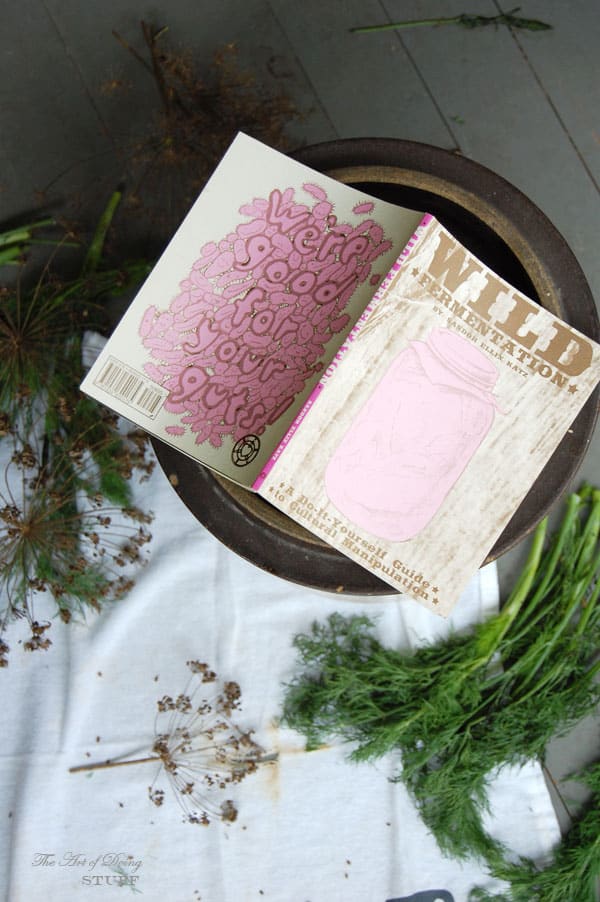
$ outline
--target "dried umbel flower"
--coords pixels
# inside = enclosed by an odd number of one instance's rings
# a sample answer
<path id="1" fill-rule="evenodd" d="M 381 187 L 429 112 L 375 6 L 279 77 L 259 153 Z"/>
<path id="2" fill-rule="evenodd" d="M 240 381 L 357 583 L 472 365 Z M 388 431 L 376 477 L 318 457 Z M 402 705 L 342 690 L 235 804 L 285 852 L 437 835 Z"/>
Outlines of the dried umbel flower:
<path id="1" fill-rule="evenodd" d="M 14 286 L 0 286 L 0 465 L 4 470 L 0 491 L 0 588 L 5 609 L 0 610 L 0 636 L 13 618 L 27 620 L 32 634 L 22 647 L 29 651 L 49 648 L 48 622 L 40 623 L 34 612 L 39 594 L 50 594 L 64 623 L 89 607 L 99 609 L 102 602 L 121 597 L 133 586 L 131 565 L 141 563 L 140 551 L 150 538 L 145 528 L 151 517 L 132 506 L 130 481 L 134 471 L 146 479 L 155 463 L 146 456 L 146 440 L 138 430 L 122 436 L 116 416 L 78 391 L 83 376 L 82 349 L 83 331 L 101 322 L 104 296 L 122 290 L 145 273 L 148 265 L 135 263 L 117 270 L 100 268 L 101 254 L 106 232 L 121 194 L 113 194 L 87 251 L 80 274 L 65 280 L 50 269 L 58 250 L 73 243 L 71 231 L 49 242 L 55 246 L 40 275 L 32 275 L 24 263 Z M 8 261 L 23 259 L 33 233 L 57 224 L 48 220 L 0 235 L 0 249 L 12 249 Z M 0 666 L 6 666 L 8 646 L 3 640 L 0 646 Z M 0 252 L 0 265 L 8 259 Z"/>
<path id="2" fill-rule="evenodd" d="M 24 649 L 31 651 L 38 649 L 47 649 L 51 643 L 49 639 L 44 634 L 50 628 L 50 623 L 39 624 L 36 620 L 30 624 L 31 628 L 31 639 L 24 644 Z"/>
<path id="3" fill-rule="evenodd" d="M 133 586 L 133 567 L 143 563 L 142 550 L 151 538 L 146 526 L 151 516 L 131 506 L 123 509 L 118 502 L 129 499 L 125 478 L 120 471 L 123 466 L 132 467 L 137 455 L 124 451 L 120 463 L 117 455 L 104 470 L 98 462 L 115 441 L 101 439 L 98 445 L 88 444 L 85 436 L 67 436 L 52 446 L 30 420 L 24 438 L 15 426 L 3 440 L 9 461 L 5 467 L 3 484 L 0 490 L 0 588 L 6 605 L 0 617 L 0 635 L 13 619 L 24 619 L 30 624 L 31 638 L 22 645 L 26 651 L 45 650 L 52 644 L 47 634 L 50 622 L 40 624 L 35 616 L 36 599 L 42 594 L 51 595 L 63 622 L 70 622 L 74 613 L 84 613 L 86 608 L 100 609 L 102 603 L 120 598 Z M 8 645 L 0 645 L 0 660 L 5 664 Z M 102 489 L 108 488 L 118 498 L 115 505 Z"/>
<path id="4" fill-rule="evenodd" d="M 165 790 L 157 785 L 162 776 L 166 778 L 183 812 L 184 822 L 205 826 L 215 819 L 230 822 L 236 821 L 238 811 L 235 802 L 227 797 L 234 786 L 256 771 L 259 765 L 275 760 L 276 755 L 266 755 L 253 738 L 253 731 L 240 729 L 232 720 L 232 715 L 241 708 L 241 689 L 235 681 L 221 682 L 205 662 L 187 661 L 192 675 L 184 691 L 175 697 L 164 695 L 158 700 L 155 722 L 155 736 L 150 755 L 142 758 L 110 761 L 70 768 L 71 772 L 158 762 L 159 768 L 155 778 L 148 788 L 148 798 L 157 807 L 162 807 L 165 799 Z M 205 693 L 205 685 L 211 685 L 215 690 L 209 698 Z"/>
<path id="5" fill-rule="evenodd" d="M 232 715 L 241 708 L 241 693 L 239 685 L 232 681 L 223 682 L 212 697 L 208 698 L 203 694 L 205 684 L 217 686 L 217 676 L 204 662 L 188 660 L 187 664 L 193 675 L 185 691 L 174 698 L 163 696 L 157 703 L 158 712 L 155 724 L 156 737 L 152 749 L 158 759 L 184 814 L 184 819 L 190 823 L 206 825 L 214 818 L 232 822 L 237 816 L 237 808 L 231 799 L 221 797 L 236 784 L 255 771 L 264 758 L 262 748 L 253 740 L 252 731 L 241 731 L 231 720 Z M 156 779 L 149 788 L 149 796 L 155 804 L 162 804 L 163 795 L 157 795 Z"/>

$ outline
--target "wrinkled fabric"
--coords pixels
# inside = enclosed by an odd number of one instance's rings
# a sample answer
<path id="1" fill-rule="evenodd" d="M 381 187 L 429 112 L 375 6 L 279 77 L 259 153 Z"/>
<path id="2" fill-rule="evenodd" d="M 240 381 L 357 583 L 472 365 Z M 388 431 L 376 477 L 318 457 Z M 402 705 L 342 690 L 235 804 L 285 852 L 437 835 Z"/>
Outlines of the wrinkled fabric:
<path id="1" fill-rule="evenodd" d="M 472 885 L 490 882 L 478 862 L 444 859 L 401 785 L 389 781 L 400 764 L 392 755 L 374 764 L 358 765 L 346 760 L 349 749 L 337 743 L 306 753 L 301 735 L 277 725 L 285 685 L 298 669 L 292 638 L 331 613 L 367 613 L 376 619 L 376 632 L 386 644 L 409 648 L 465 628 L 498 610 L 498 588 L 495 564 L 483 568 L 475 576 L 447 622 L 408 599 L 394 596 L 373 599 L 333 595 L 300 587 L 263 572 L 224 547 L 193 518 L 158 467 L 149 480 L 135 487 L 137 505 L 155 512 L 147 563 L 127 597 L 84 622 L 67 625 L 56 619 L 49 633 L 53 644 L 47 651 L 25 652 L 18 643 L 19 623 L 10 628 L 10 666 L 1 671 L 0 813 L 3 833 L 0 851 L 0 887 L 9 902 L 109 899 L 132 891 L 149 900 L 221 902 L 266 899 L 276 902 L 335 902 L 339 900 L 466 900 Z M 180 800 L 162 773 L 163 804 L 156 808 L 147 795 L 158 769 L 156 762 L 70 774 L 69 768 L 94 761 L 151 756 L 158 698 L 177 695 L 187 686 L 189 660 L 206 661 L 221 679 L 240 683 L 243 708 L 232 717 L 242 729 L 252 729 L 266 754 L 279 756 L 229 790 L 240 814 L 233 824 L 217 820 L 205 827 L 185 822 Z M 559 838 L 558 826 L 539 766 L 533 763 L 520 770 L 508 768 L 492 783 L 490 829 L 520 854 L 543 857 Z M 35 614 L 40 619 L 53 613 L 41 603 Z"/>

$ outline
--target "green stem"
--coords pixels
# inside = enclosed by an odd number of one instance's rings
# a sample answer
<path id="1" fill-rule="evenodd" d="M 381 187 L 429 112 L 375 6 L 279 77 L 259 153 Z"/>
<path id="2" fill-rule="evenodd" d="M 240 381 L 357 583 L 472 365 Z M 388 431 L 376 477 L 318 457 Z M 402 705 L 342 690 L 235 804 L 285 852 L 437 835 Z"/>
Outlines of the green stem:
<path id="1" fill-rule="evenodd" d="M 546 517 L 537 526 L 525 565 L 505 605 L 497 616 L 483 625 L 480 630 L 480 636 L 477 643 L 475 661 L 469 662 L 468 673 L 482 664 L 487 663 L 497 649 L 522 607 L 527 598 L 537 574 L 542 554 L 548 522 Z"/>
<path id="2" fill-rule="evenodd" d="M 28 225 L 20 227 L 0 233 L 0 248 L 7 245 L 25 241 L 29 241 L 34 230 L 40 228 L 51 225 L 55 225 L 55 221 L 51 218 L 37 221 Z"/>
<path id="3" fill-rule="evenodd" d="M 592 506 L 580 540 L 580 546 L 575 560 L 574 573 L 577 576 L 583 568 L 586 571 L 584 578 L 588 578 L 586 569 L 592 557 L 595 553 L 600 534 L 600 491 L 594 491 L 592 497 Z"/>
<path id="4" fill-rule="evenodd" d="M 122 198 L 122 191 L 116 190 L 112 195 L 106 207 L 101 216 L 84 261 L 82 272 L 84 276 L 96 271 L 99 265 L 101 258 L 107 233 L 117 208 Z"/>
<path id="5" fill-rule="evenodd" d="M 538 570 L 543 576 L 540 582 L 528 603 L 521 611 L 519 617 L 519 626 L 506 642 L 503 658 L 504 667 L 509 667 L 512 673 L 528 669 L 528 651 L 535 646 L 535 639 L 527 642 L 527 650 L 516 654 L 515 660 L 509 665 L 510 657 L 528 635 L 535 631 L 539 620 L 547 614 L 545 600 L 555 581 L 560 585 L 561 577 L 559 565 L 567 544 L 572 537 L 582 503 L 582 498 L 576 493 L 568 498 L 566 512 L 560 527 L 549 550 L 541 560 Z M 495 682 L 495 677 L 491 677 L 490 683 Z M 500 675 L 500 680 L 504 679 L 504 675 Z"/>
<path id="6" fill-rule="evenodd" d="M 393 30 L 402 30 L 425 26 L 433 26 L 458 25 L 470 29 L 492 25 L 497 26 L 501 25 L 534 31 L 550 30 L 553 26 L 540 20 L 518 17 L 513 14 L 519 10 L 518 6 L 509 12 L 491 16 L 487 16 L 464 13 L 456 16 L 407 20 L 387 24 L 355 27 L 349 30 L 353 33 L 364 33 Z"/>
<path id="7" fill-rule="evenodd" d="M 543 646 L 543 650 L 535 649 L 534 662 L 528 665 L 526 676 L 521 681 L 521 690 L 531 683 L 542 666 L 548 658 L 571 622 L 576 610 L 580 607 L 581 599 L 579 593 L 575 593 L 565 611 L 561 620 L 553 630 L 551 638 L 546 639 Z"/>
<path id="8" fill-rule="evenodd" d="M 543 689 L 547 689 L 554 681 L 561 679 L 560 675 L 556 675 L 556 667 L 529 688 L 523 695 L 519 695 L 510 702 L 506 709 L 515 707 L 530 699 L 534 695 L 539 696 Z M 582 676 L 581 680 L 586 682 L 587 684 L 591 684 L 600 667 L 600 660 Z M 554 732 L 561 725 L 557 722 Z M 571 692 L 572 690 L 574 684 L 571 684 Z"/>
<path id="9" fill-rule="evenodd" d="M 17 263 L 24 249 L 18 245 L 16 246 L 10 247 L 0 251 L 0 266 Z"/>
<path id="10" fill-rule="evenodd" d="M 575 634 L 581 636 L 587 628 L 590 619 L 596 608 L 596 607 L 600 593 L 600 580 L 599 578 L 588 600 L 584 602 L 582 614 L 575 630 Z"/>
<path id="11" fill-rule="evenodd" d="M 355 33 L 366 33 L 379 31 L 396 30 L 401 30 L 424 26 L 436 26 L 443 25 L 460 24 L 461 16 L 454 16 L 452 17 L 428 18 L 417 20 L 406 20 L 394 23 L 379 25 L 362 26 L 350 28 L 350 32 Z"/>

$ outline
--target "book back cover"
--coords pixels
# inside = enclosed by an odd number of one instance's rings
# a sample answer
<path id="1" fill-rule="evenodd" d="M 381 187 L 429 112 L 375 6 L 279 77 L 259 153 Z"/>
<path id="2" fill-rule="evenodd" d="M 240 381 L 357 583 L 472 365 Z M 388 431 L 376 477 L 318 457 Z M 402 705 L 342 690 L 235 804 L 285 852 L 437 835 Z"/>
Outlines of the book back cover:
<path id="1" fill-rule="evenodd" d="M 238 483 L 250 487 L 342 341 L 367 304 L 422 215 L 376 199 L 314 171 L 240 133 L 122 319 L 81 388 L 155 436 Z"/>

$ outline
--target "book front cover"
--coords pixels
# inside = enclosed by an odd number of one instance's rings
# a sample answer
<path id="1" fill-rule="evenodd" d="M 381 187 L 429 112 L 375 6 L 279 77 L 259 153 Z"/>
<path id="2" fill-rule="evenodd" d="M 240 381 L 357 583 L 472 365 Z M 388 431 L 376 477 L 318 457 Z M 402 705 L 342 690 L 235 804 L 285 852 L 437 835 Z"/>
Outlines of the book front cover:
<path id="1" fill-rule="evenodd" d="M 474 571 L 478 568 L 600 378 L 600 348 L 505 283 L 468 252 L 436 221 L 428 216 L 321 381 L 297 427 L 256 482 L 263 497 L 391 585 L 446 616 Z"/>
<path id="2" fill-rule="evenodd" d="M 249 488 L 314 385 L 423 215 L 372 198 L 318 173 L 240 133 L 222 161 L 110 339 L 82 386 L 83 390 L 165 442 Z"/>

